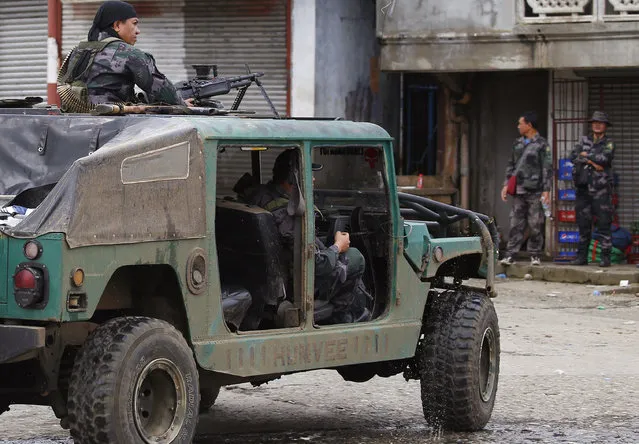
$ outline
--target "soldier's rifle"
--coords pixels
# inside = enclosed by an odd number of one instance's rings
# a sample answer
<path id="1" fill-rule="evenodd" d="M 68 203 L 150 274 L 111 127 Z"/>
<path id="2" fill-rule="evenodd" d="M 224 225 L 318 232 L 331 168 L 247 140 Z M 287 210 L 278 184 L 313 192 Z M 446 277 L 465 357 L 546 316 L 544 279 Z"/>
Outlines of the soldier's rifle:
<path id="1" fill-rule="evenodd" d="M 254 112 L 238 110 L 233 111 L 211 107 L 192 107 L 180 105 L 148 105 L 144 104 L 132 105 L 110 104 L 97 104 L 91 113 L 95 115 L 114 115 L 137 114 L 154 114 L 177 115 L 218 115 L 241 114 L 252 114 Z"/>
<path id="2" fill-rule="evenodd" d="M 238 90 L 230 111 L 237 111 L 243 99 L 248 88 L 254 83 L 259 89 L 275 117 L 279 119 L 279 114 L 263 86 L 259 78 L 264 76 L 263 72 L 248 73 L 244 75 L 232 77 L 217 77 L 216 65 L 193 65 L 196 71 L 196 77 L 192 79 L 175 84 L 176 89 L 183 99 L 193 99 L 196 105 L 200 104 L 206 106 L 209 98 L 227 94 L 233 90 Z M 211 70 L 213 70 L 213 76 L 209 75 Z"/>

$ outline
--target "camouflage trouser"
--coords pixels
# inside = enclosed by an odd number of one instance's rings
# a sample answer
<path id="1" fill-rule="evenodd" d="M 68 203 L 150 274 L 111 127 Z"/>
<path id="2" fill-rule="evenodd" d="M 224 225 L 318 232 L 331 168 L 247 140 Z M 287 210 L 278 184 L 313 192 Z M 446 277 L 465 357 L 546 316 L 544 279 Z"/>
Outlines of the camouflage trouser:
<path id="1" fill-rule="evenodd" d="M 544 236 L 543 230 L 545 218 L 541 202 L 541 193 L 527 193 L 514 196 L 514 200 L 510 215 L 510 227 L 509 238 L 507 246 L 507 256 L 512 256 L 518 252 L 523 244 L 526 227 L 530 228 L 527 249 L 533 255 L 540 255 L 543 246 Z"/>
<path id="2" fill-rule="evenodd" d="M 602 252 L 610 252 L 612 247 L 611 236 L 611 226 L 613 209 L 611 191 L 609 187 L 596 190 L 589 190 L 585 188 L 578 188 L 576 192 L 576 204 L 575 206 L 577 221 L 579 229 L 579 254 L 586 257 L 591 239 L 593 216 L 595 216 L 597 229 L 601 242 Z"/>
<path id="3" fill-rule="evenodd" d="M 345 323 L 352 322 L 359 316 L 366 306 L 370 295 L 366 289 L 362 280 L 365 269 L 365 259 L 359 250 L 355 248 L 349 248 L 346 252 L 339 255 L 338 263 L 333 273 L 325 276 L 315 276 L 315 298 L 330 301 L 334 308 L 330 323 Z"/>

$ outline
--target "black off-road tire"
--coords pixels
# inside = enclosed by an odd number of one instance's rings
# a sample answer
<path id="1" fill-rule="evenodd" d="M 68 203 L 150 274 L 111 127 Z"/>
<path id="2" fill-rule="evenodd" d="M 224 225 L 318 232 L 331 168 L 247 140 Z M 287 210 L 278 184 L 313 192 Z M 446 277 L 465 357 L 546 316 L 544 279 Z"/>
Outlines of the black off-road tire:
<path id="1" fill-rule="evenodd" d="M 150 442 L 166 444 L 192 443 L 198 419 L 199 389 L 198 372 L 192 351 L 179 331 L 165 321 L 143 317 L 123 317 L 111 320 L 100 326 L 88 337 L 76 358 L 69 386 L 68 406 L 71 435 L 76 443 L 139 443 Z"/>
<path id="2" fill-rule="evenodd" d="M 498 385 L 500 348 L 498 320 L 492 301 L 484 295 L 466 291 L 448 291 L 441 293 L 432 293 L 428 304 L 423 339 L 418 348 L 418 359 L 421 383 L 421 397 L 425 420 L 434 428 L 453 431 L 475 431 L 483 429 L 491 417 Z"/>
<path id="3" fill-rule="evenodd" d="M 200 391 L 200 402 L 199 409 L 200 413 L 204 413 L 211 409 L 215 403 L 219 395 L 221 387 L 214 387 L 202 388 Z"/>

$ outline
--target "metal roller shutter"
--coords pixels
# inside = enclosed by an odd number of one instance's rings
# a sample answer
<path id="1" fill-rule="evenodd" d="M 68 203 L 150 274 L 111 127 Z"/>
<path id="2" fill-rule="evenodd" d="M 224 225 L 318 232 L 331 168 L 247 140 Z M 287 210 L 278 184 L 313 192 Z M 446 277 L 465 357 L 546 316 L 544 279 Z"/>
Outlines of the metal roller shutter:
<path id="1" fill-rule="evenodd" d="M 218 65 L 219 75 L 224 76 L 240 75 L 245 73 L 245 63 L 254 71 L 264 71 L 262 82 L 280 114 L 286 114 L 288 80 L 287 51 L 287 0 L 196 0 L 187 2 L 185 7 L 186 41 L 186 62 L 188 66 L 197 63 L 210 63 Z M 258 90 L 252 85 L 243 101 L 242 108 L 255 110 L 261 112 L 271 112 Z M 194 75 L 190 68 L 189 73 Z"/>
<path id="2" fill-rule="evenodd" d="M 146 2 L 133 2 L 140 17 L 141 34 L 136 46 L 154 55 L 159 69 L 173 81 L 180 81 L 195 75 L 192 64 L 201 63 L 218 64 L 219 75 L 228 77 L 245 73 L 244 63 L 248 64 L 252 71 L 265 71 L 263 83 L 280 114 L 286 113 L 288 76 L 287 61 L 287 0 L 183 0 L 179 1 L 159 0 Z M 65 2 L 63 6 L 63 56 L 80 41 L 85 39 L 99 2 Z M 251 86 L 244 99 L 242 108 L 255 110 L 261 113 L 270 111 L 257 88 Z M 232 96 L 224 100 L 228 107 L 232 102 Z"/>
<path id="3" fill-rule="evenodd" d="M 136 46 L 142 50 L 152 54 L 160 71 L 173 81 L 183 80 L 187 78 L 184 59 L 184 1 L 164 0 L 149 2 L 131 2 L 135 7 L 140 19 L 140 33 Z M 63 25 L 62 38 L 63 57 L 81 41 L 86 40 L 91 24 L 100 2 L 63 3 L 63 12 L 62 21 Z"/>
<path id="4" fill-rule="evenodd" d="M 639 187 L 639 129 L 636 124 L 636 119 L 639 114 L 639 82 L 630 78 L 617 78 L 613 79 L 591 79 L 589 83 L 589 104 L 590 116 L 594 110 L 602 110 L 608 113 L 613 125 L 608 131 L 608 135 L 615 141 L 615 153 L 612 167 L 619 177 L 618 195 L 619 203 L 617 210 L 620 224 L 626 228 L 631 228 L 632 223 L 639 220 L 639 197 L 635 194 Z"/>
<path id="5" fill-rule="evenodd" d="M 48 17 L 47 2 L 42 0 L 20 0 L 11 2 L 5 1 L 0 2 L 0 65 L 0 98 L 22 98 L 26 96 L 40 96 L 46 100 L 47 88 L 47 53 Z"/>

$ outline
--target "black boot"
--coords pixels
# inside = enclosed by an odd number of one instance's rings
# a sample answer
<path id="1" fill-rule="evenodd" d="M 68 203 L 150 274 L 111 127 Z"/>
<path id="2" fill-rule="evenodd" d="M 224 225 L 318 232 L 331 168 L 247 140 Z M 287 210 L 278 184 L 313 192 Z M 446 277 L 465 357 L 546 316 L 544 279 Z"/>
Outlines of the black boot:
<path id="1" fill-rule="evenodd" d="M 599 264 L 599 267 L 611 267 L 610 251 L 602 251 L 601 258 L 601 260 Z"/>
<path id="2" fill-rule="evenodd" d="M 579 266 L 588 264 L 587 256 L 588 255 L 579 253 L 577 257 L 572 261 L 568 263 L 571 265 L 579 265 Z"/>

